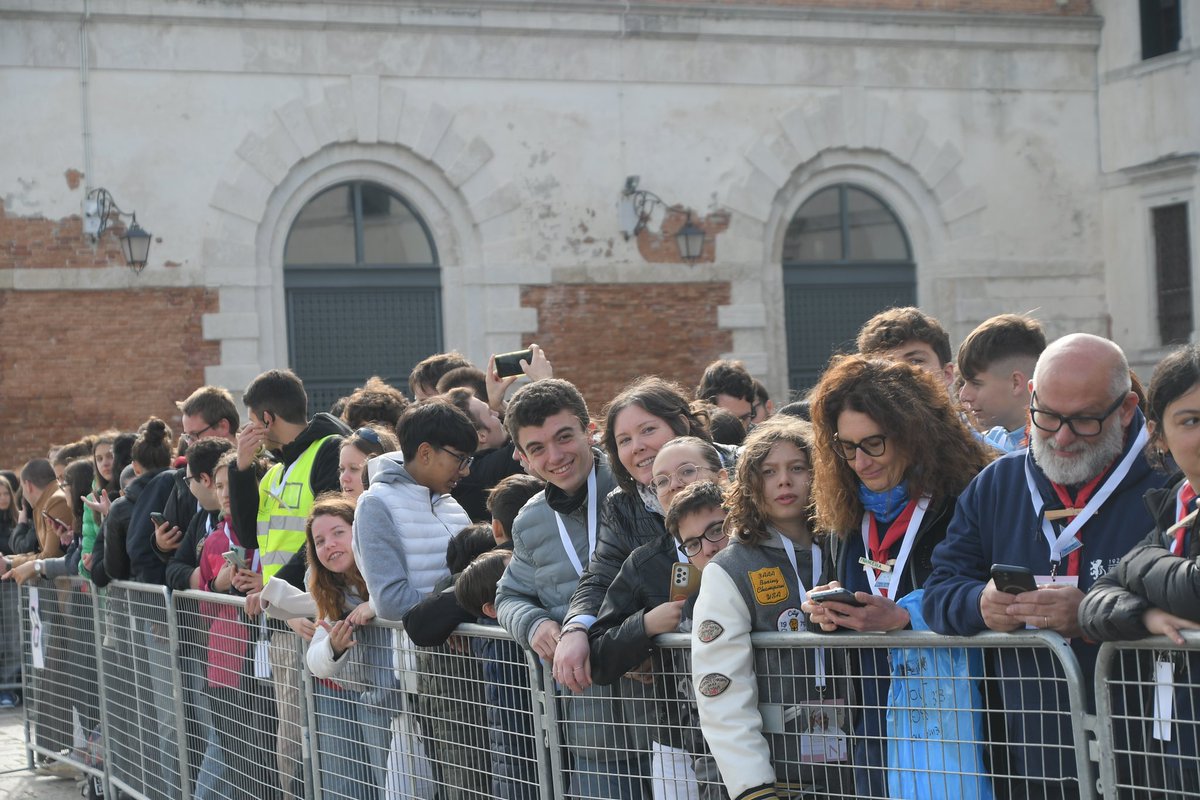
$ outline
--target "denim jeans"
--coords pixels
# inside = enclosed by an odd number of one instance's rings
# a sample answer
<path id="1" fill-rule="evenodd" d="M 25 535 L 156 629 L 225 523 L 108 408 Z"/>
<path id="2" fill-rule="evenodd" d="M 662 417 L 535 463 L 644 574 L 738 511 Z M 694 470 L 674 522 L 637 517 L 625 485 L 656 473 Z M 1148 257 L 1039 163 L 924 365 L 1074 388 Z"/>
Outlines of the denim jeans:
<path id="1" fill-rule="evenodd" d="M 567 797 L 593 800 L 647 800 L 649 794 L 646 789 L 644 776 L 648 774 L 648 766 L 643 758 L 615 761 L 599 761 L 586 758 L 576 754 Z"/>
<path id="2" fill-rule="evenodd" d="M 320 783 L 323 796 L 367 800 L 376 800 L 385 784 L 390 735 L 390 715 L 365 702 L 362 692 L 347 689 L 339 690 L 317 680 L 314 691 L 319 759 Z"/>

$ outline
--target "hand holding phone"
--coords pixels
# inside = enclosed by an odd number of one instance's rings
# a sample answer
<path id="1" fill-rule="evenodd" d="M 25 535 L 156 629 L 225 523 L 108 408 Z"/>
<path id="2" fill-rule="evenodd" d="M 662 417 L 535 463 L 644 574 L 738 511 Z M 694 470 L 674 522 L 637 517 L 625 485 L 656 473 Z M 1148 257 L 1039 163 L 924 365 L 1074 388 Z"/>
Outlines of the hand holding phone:
<path id="1" fill-rule="evenodd" d="M 159 512 L 151 512 L 149 516 L 155 527 L 157 528 L 162 526 L 168 522 L 165 516 Z"/>
<path id="2" fill-rule="evenodd" d="M 690 563 L 673 563 L 668 591 L 669 601 L 675 601 L 687 599 L 698 591 L 700 583 L 700 571 Z"/>
<path id="3" fill-rule="evenodd" d="M 1015 595 L 1038 590 L 1032 571 L 1026 567 L 1013 565 L 999 564 L 993 564 L 991 568 L 991 576 L 997 590 L 1004 593 Z"/>
<path id="4" fill-rule="evenodd" d="M 524 372 L 521 366 L 522 360 L 527 364 L 532 363 L 533 355 L 532 348 L 500 354 L 495 354 L 494 359 L 496 374 L 500 377 L 520 376 Z"/>
<path id="5" fill-rule="evenodd" d="M 844 588 L 839 588 L 810 592 L 808 596 L 814 602 L 820 604 L 827 602 L 837 602 L 856 607 L 863 607 L 866 605 L 858 600 L 854 593 Z"/>
<path id="6" fill-rule="evenodd" d="M 245 551 L 238 552 L 239 548 L 235 548 L 223 553 L 223 559 L 235 569 L 242 570 L 248 570 L 249 568 L 245 559 Z"/>

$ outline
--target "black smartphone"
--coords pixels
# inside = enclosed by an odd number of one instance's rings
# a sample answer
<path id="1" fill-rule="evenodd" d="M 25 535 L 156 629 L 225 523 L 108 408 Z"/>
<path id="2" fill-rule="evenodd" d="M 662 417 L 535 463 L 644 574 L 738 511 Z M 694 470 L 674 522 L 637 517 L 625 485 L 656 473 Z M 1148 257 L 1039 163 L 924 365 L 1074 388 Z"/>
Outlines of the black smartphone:
<path id="1" fill-rule="evenodd" d="M 1037 586 L 1032 571 L 1025 567 L 1002 564 L 993 564 L 991 568 L 991 576 L 998 590 L 1010 594 L 1018 594 L 1036 590 Z"/>
<path id="2" fill-rule="evenodd" d="M 526 349 L 518 351 L 494 355 L 496 371 L 499 377 L 506 377 L 524 374 L 519 362 L 523 360 L 527 363 L 532 363 L 532 349 Z"/>
<path id="3" fill-rule="evenodd" d="M 149 516 L 155 527 L 159 527 L 168 521 L 166 518 L 161 512 L 151 512 Z"/>
<path id="4" fill-rule="evenodd" d="M 865 604 L 857 599 L 854 593 L 844 588 L 835 588 L 826 590 L 813 592 L 809 593 L 809 598 L 817 603 L 822 603 L 831 601 L 843 603 L 855 607 L 863 607 Z"/>

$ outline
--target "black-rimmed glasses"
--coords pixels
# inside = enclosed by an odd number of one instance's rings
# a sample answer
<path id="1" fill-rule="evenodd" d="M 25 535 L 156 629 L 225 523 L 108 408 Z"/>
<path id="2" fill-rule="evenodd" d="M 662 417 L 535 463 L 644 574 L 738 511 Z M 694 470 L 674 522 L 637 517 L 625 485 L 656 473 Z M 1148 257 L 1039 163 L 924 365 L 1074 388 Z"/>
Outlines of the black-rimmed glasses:
<path id="1" fill-rule="evenodd" d="M 725 521 L 715 521 L 708 526 L 700 537 L 694 538 L 680 544 L 680 549 L 690 558 L 699 554 L 703 547 L 703 540 L 715 543 L 724 540 L 726 537 L 723 526 Z"/>
<path id="2" fill-rule="evenodd" d="M 476 458 L 472 455 L 462 454 L 446 447 L 438 447 L 434 446 L 438 449 L 449 454 L 458 460 L 459 464 L 459 470 L 465 469 L 469 469 Z"/>
<path id="3" fill-rule="evenodd" d="M 1105 411 L 1100 416 L 1080 415 L 1065 416 L 1047 410 L 1035 408 L 1036 392 L 1031 395 L 1030 409 L 1030 421 L 1036 428 L 1049 433 L 1057 433 L 1065 423 L 1073 434 L 1080 437 L 1093 437 L 1100 434 L 1104 421 L 1116 411 L 1125 401 L 1127 394 L 1123 394 Z"/>
<path id="4" fill-rule="evenodd" d="M 192 432 L 183 432 L 180 434 L 180 438 L 185 441 L 190 442 L 196 441 L 205 433 L 211 430 L 216 425 L 215 424 L 210 424 L 198 431 Z"/>
<path id="5" fill-rule="evenodd" d="M 866 437 L 858 442 L 841 438 L 835 434 L 834 441 L 839 456 L 847 461 L 853 461 L 856 456 L 856 450 L 861 449 L 868 457 L 879 457 L 885 454 L 887 435 L 881 434 Z"/>

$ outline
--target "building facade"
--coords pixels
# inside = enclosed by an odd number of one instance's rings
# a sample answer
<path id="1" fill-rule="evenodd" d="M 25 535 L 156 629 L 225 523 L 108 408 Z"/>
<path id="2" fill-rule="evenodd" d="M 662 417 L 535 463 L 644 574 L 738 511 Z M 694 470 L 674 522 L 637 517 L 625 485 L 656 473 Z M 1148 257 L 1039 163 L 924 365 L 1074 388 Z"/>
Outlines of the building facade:
<path id="1" fill-rule="evenodd" d="M 872 311 L 895 302 L 916 303 L 945 323 L 955 342 L 992 313 L 1027 310 L 1054 336 L 1079 329 L 1115 337 L 1144 371 L 1171 341 L 1191 337 L 1200 126 L 1196 87 L 1200 9 L 1169 2 L 1147 51 L 1145 6 L 1111 0 L 608 3 L 576 2 L 204 2 L 200 0 L 0 0 L 0 109 L 9 134 L 0 163 L 0 421 L 7 433 L 0 460 L 12 464 L 91 430 L 134 426 L 151 413 L 178 419 L 173 403 L 205 381 L 239 390 L 262 369 L 291 365 L 304 377 L 318 406 L 375 373 L 400 382 L 416 359 L 436 349 L 458 349 L 477 362 L 536 340 L 597 407 L 632 377 L 656 372 L 693 385 L 708 360 L 741 357 L 777 397 L 803 388 Z M 102 186 L 153 235 L 148 266 L 138 275 L 123 265 L 114 227 L 93 244 L 82 235 L 86 192 Z M 621 208 L 627 176 L 663 201 L 634 236 Z M 707 234 L 699 260 L 682 259 L 673 236 L 689 219 Z"/>

